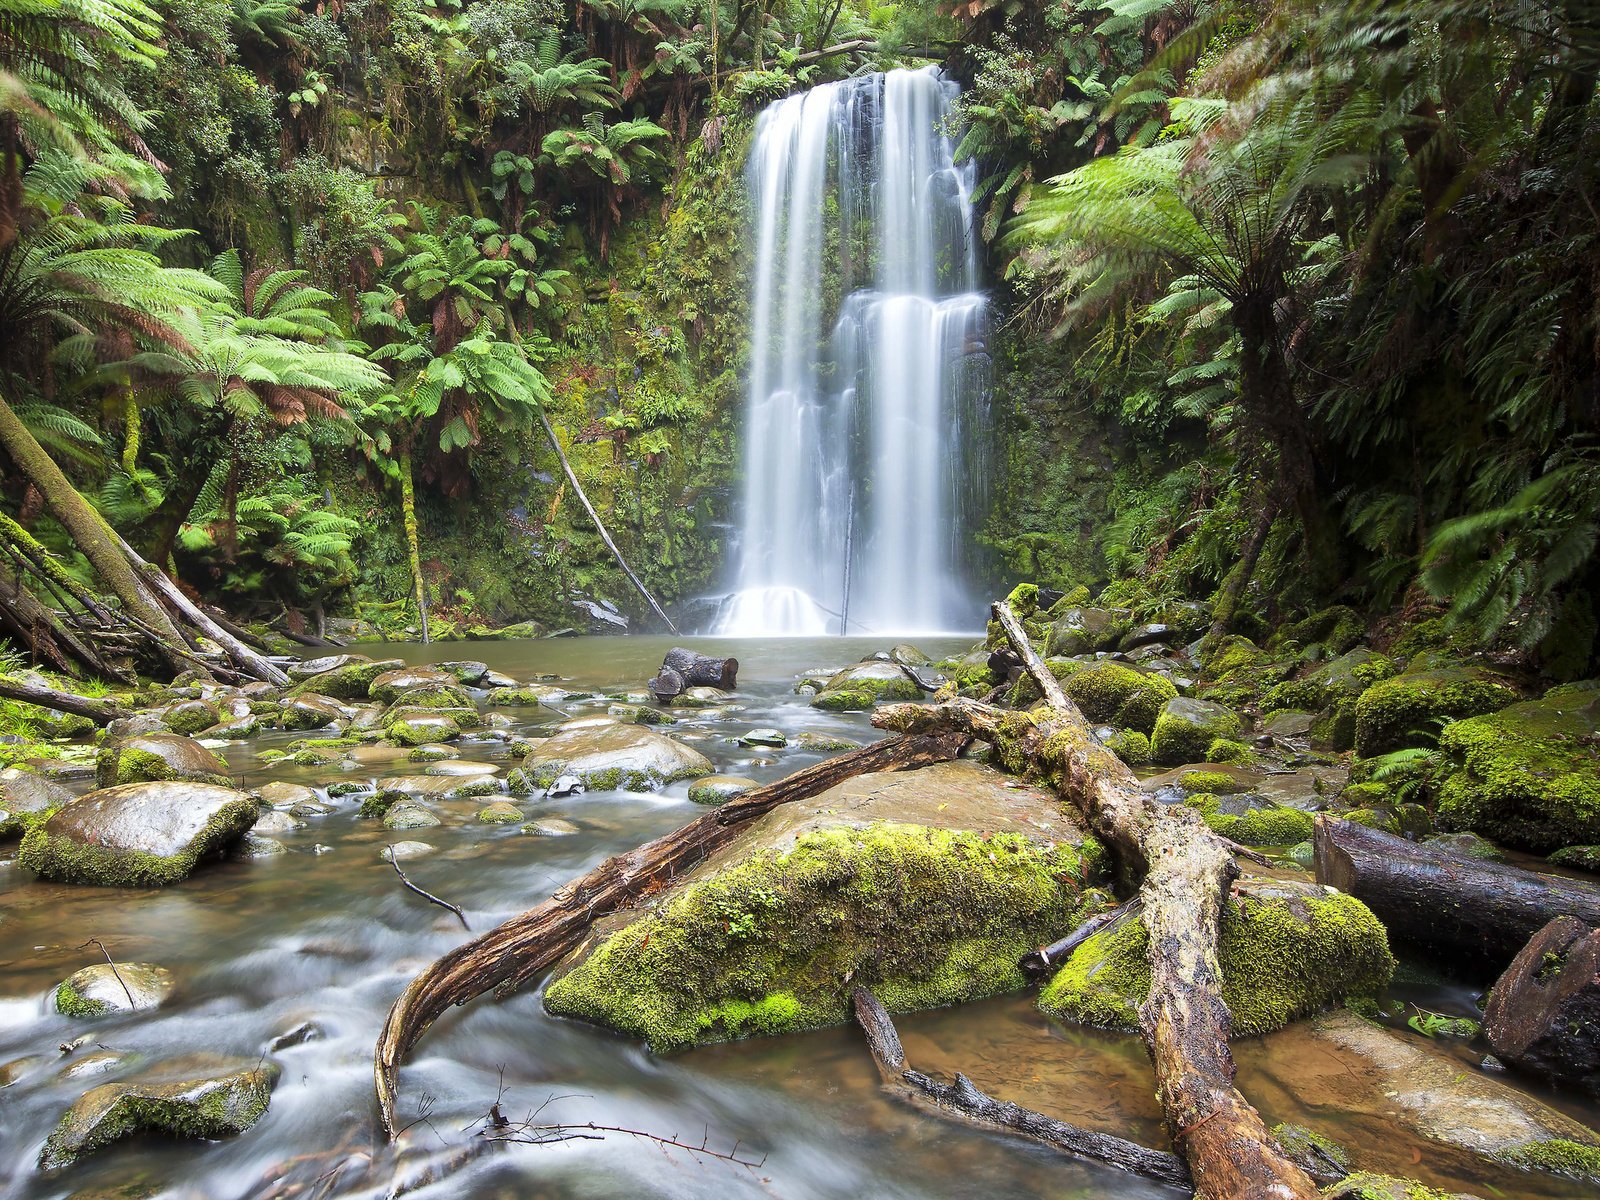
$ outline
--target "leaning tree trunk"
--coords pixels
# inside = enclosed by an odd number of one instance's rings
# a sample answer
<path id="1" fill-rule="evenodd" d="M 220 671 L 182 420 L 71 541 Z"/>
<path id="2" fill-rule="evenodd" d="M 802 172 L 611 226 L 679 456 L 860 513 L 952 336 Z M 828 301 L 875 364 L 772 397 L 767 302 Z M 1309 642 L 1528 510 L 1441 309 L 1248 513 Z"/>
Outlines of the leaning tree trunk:
<path id="1" fill-rule="evenodd" d="M 608 548 L 625 574 L 652 609 L 674 635 L 680 632 L 622 555 L 586 494 L 569 461 L 550 422 L 541 408 L 539 419 L 567 477 L 585 510 Z"/>
<path id="2" fill-rule="evenodd" d="M 50 509 L 97 572 L 135 618 L 150 631 L 162 655 L 177 672 L 187 669 L 193 664 L 182 651 L 183 641 L 162 605 L 121 550 L 105 521 L 86 501 L 16 415 L 4 398 L 0 398 L 0 443 L 24 475 L 38 488 Z"/>
<path id="3" fill-rule="evenodd" d="M 424 644 L 430 643 L 426 586 L 421 567 L 411 448 L 408 441 L 399 449 L 398 460 L 402 497 L 402 514 L 410 567 L 419 614 L 422 640 Z"/>

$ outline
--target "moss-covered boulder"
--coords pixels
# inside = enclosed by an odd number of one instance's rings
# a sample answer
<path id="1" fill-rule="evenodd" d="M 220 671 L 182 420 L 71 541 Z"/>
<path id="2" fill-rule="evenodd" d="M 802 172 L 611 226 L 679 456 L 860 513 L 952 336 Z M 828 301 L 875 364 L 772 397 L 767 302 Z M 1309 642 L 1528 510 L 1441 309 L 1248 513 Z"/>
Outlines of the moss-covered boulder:
<path id="1" fill-rule="evenodd" d="M 1302 678 L 1286 681 L 1271 688 L 1262 698 L 1261 707 L 1267 711 L 1296 711 L 1317 714 L 1309 730 L 1315 745 L 1339 751 L 1349 750 L 1354 745 L 1356 726 L 1356 702 L 1369 687 L 1395 675 L 1399 669 L 1392 660 L 1362 646 L 1318 667 Z"/>
<path id="2" fill-rule="evenodd" d="M 341 654 L 321 656 L 290 664 L 286 669 L 286 673 L 291 681 L 299 682 L 343 668 L 359 664 L 372 664 L 373 660 L 369 656 L 356 653 L 341 653 Z M 391 667 L 401 665 L 397 660 L 388 665 Z"/>
<path id="3" fill-rule="evenodd" d="M 1565 847 L 1549 855 L 1548 861 L 1554 866 L 1600 874 L 1600 845 L 1577 845 Z"/>
<path id="4" fill-rule="evenodd" d="M 1360 757 L 1371 757 L 1408 746 L 1427 745 L 1434 741 L 1439 720 L 1452 721 L 1492 712 L 1516 702 L 1519 696 L 1508 679 L 1476 667 L 1441 667 L 1405 673 L 1373 684 L 1361 694 L 1356 703 L 1355 750 Z"/>
<path id="5" fill-rule="evenodd" d="M 289 691 L 288 695 L 314 693 L 346 701 L 365 700 L 369 695 L 372 682 L 383 673 L 401 668 L 404 664 L 399 660 L 372 661 L 358 655 L 339 655 L 312 662 L 349 660 L 306 676 Z M 296 678 L 295 669 L 290 668 L 291 678 Z"/>
<path id="6" fill-rule="evenodd" d="M 830 711 L 853 711 L 869 709 L 879 702 L 920 700 L 923 694 L 921 687 L 897 664 L 882 660 L 868 660 L 835 673 L 811 701 L 812 706 Z"/>
<path id="7" fill-rule="evenodd" d="M 414 747 L 450 741 L 460 737 L 462 728 L 455 718 L 447 714 L 425 711 L 417 711 L 395 717 L 387 721 L 383 727 L 385 736 L 399 746 Z"/>
<path id="8" fill-rule="evenodd" d="M 654 790 L 672 782 L 712 774 L 713 766 L 705 756 L 683 743 L 641 726 L 615 724 L 565 730 L 537 744 L 523 761 L 523 769 L 538 789 L 548 788 L 560 775 L 576 775 L 589 790 L 625 789 Z"/>
<path id="9" fill-rule="evenodd" d="M 1270 642 L 1273 651 L 1296 650 L 1302 657 L 1327 658 L 1343 654 L 1356 645 L 1366 635 L 1365 623 L 1358 612 L 1348 606 L 1339 605 L 1324 609 L 1305 618 L 1282 626 Z"/>
<path id="10" fill-rule="evenodd" d="M 1219 739 L 1236 740 L 1242 729 L 1241 717 L 1230 708 L 1216 702 L 1185 697 L 1177 697 L 1166 702 L 1156 719 L 1152 739 L 1152 754 L 1155 762 L 1167 765 L 1204 762 L 1211 744 Z"/>
<path id="11" fill-rule="evenodd" d="M 1315 885 L 1251 878 L 1237 883 L 1221 915 L 1218 959 L 1222 971 L 1223 997 L 1232 1013 L 1234 1036 L 1265 1034 L 1352 997 L 1371 996 L 1386 987 L 1395 967 L 1384 927 L 1360 900 Z M 1148 936 L 1137 918 L 1124 921 L 1086 940 L 1040 994 L 1039 1008 L 1057 1019 L 1105 1028 L 1137 1029 L 1136 1007 L 1149 992 Z"/>
<path id="12" fill-rule="evenodd" d="M 18 859 L 26 869 L 58 882 L 127 886 L 162 886 L 187 878 L 201 859 L 225 849 L 249 831 L 261 811 L 255 799 L 242 792 L 212 784 L 183 782 L 145 782 L 98 789 L 74 800 L 34 827 L 23 837 Z"/>
<path id="13" fill-rule="evenodd" d="M 565 689 L 554 685 L 535 683 L 497 689 L 491 692 L 485 701 L 488 705 L 502 707 L 530 707 L 542 705 L 555 706 L 565 702 L 572 694 Z"/>
<path id="14" fill-rule="evenodd" d="M 1088 654 L 1113 648 L 1128 625 L 1127 619 L 1107 610 L 1080 606 L 1067 608 L 1049 627 L 1046 648 L 1046 654 L 1069 657 Z"/>
<path id="15" fill-rule="evenodd" d="M 869 985 L 892 1011 L 908 1011 L 974 999 L 1023 986 L 1019 955 L 1078 921 L 1085 888 L 1101 880 L 1103 853 L 1047 791 L 1008 787 L 1006 776 L 971 763 L 952 763 L 917 771 L 863 776 L 767 815 L 643 914 L 630 914 L 596 933 L 545 991 L 547 1010 L 596 1022 L 644 1039 L 658 1050 L 758 1034 L 775 1034 L 845 1021 L 853 985 Z"/>
<path id="16" fill-rule="evenodd" d="M 148 1133 L 208 1141 L 241 1134 L 255 1124 L 267 1110 L 279 1072 L 275 1065 L 254 1061 L 232 1061 L 197 1055 L 170 1062 L 137 1078 L 105 1084 L 86 1093 L 64 1114 L 40 1155 L 39 1167 L 47 1172 L 60 1169 L 97 1150 L 125 1138 Z"/>
<path id="17" fill-rule="evenodd" d="M 172 733 L 152 732 L 116 739 L 102 747 L 96 758 L 96 780 L 100 787 L 152 781 L 177 781 L 209 783 L 225 786 L 230 782 L 227 764 L 214 753 L 193 739 Z"/>
<path id="18" fill-rule="evenodd" d="M 1064 682 L 1064 690 L 1077 704 L 1089 720 L 1150 734 L 1166 704 L 1178 697 L 1177 688 L 1165 677 L 1110 661 L 1099 661 L 1074 673 Z"/>
<path id="19" fill-rule="evenodd" d="M 409 693 L 426 693 L 439 689 L 448 689 L 458 693 L 461 699 L 455 702 L 470 704 L 470 698 L 466 697 L 453 675 L 428 667 L 401 667 L 381 672 L 373 678 L 368 690 L 369 697 L 385 703 L 392 703 L 403 694 L 407 694 L 407 703 L 411 702 Z M 435 708 L 442 705 L 428 705 Z"/>
<path id="20" fill-rule="evenodd" d="M 1200 812 L 1208 827 L 1224 837 L 1248 846 L 1292 846 L 1310 838 L 1314 829 L 1314 816 L 1309 812 L 1295 808 L 1276 805 L 1262 797 L 1253 795 L 1219 795 L 1200 793 L 1188 797 L 1186 804 Z"/>
<path id="21" fill-rule="evenodd" d="M 52 1006 L 62 1015 L 75 1018 L 86 1018 L 118 1013 L 145 1011 L 159 1007 L 173 989 L 174 980 L 170 971 L 157 965 L 145 963 L 100 963 L 79 970 L 55 988 L 51 998 Z"/>
<path id="22" fill-rule="evenodd" d="M 1440 790 L 1439 821 L 1446 828 L 1481 833 L 1503 844 L 1543 853 L 1562 846 L 1600 843 L 1600 694 L 1561 690 L 1540 700 L 1526 702 L 1446 726 L 1439 743 L 1454 768 Z"/>
<path id="23" fill-rule="evenodd" d="M 9 767 L 0 771 L 0 842 L 19 836 L 73 799 L 74 793 L 59 782 L 23 768 Z"/>
<path id="24" fill-rule="evenodd" d="M 1241 636 L 1229 636 L 1208 649 L 1202 662 L 1203 682 L 1200 689 L 1201 697 L 1235 708 L 1255 703 L 1274 686 L 1289 677 L 1297 667 L 1296 660 L 1286 657 L 1279 658 L 1269 654 L 1249 639 Z"/>
<path id="25" fill-rule="evenodd" d="M 214 726 L 221 718 L 222 714 L 216 706 L 203 699 L 193 698 L 175 702 L 155 710 L 168 730 L 181 735 L 192 735 Z"/>
<path id="26" fill-rule="evenodd" d="M 344 718 L 344 708 L 336 699 L 313 692 L 306 692 L 288 699 L 282 706 L 279 719 L 283 728 L 290 730 L 307 730 L 331 727 L 340 724 Z"/>

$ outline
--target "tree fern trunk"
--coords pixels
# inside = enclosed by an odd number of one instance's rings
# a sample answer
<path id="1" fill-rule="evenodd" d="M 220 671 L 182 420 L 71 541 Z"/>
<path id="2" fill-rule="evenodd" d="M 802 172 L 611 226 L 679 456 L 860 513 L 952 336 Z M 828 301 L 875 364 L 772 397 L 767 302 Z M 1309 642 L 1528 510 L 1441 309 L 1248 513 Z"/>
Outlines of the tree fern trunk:
<path id="1" fill-rule="evenodd" d="M 121 457 L 122 468 L 127 475 L 134 477 L 141 441 L 141 418 L 135 395 L 131 387 L 124 391 L 122 401 L 123 410 L 124 442 Z"/>
<path id="2" fill-rule="evenodd" d="M 427 645 L 430 641 L 426 587 L 421 567 L 418 529 L 415 506 L 415 499 L 411 449 L 408 442 L 399 448 L 398 458 L 402 496 L 403 520 L 409 559 L 419 613 L 422 641 Z"/>

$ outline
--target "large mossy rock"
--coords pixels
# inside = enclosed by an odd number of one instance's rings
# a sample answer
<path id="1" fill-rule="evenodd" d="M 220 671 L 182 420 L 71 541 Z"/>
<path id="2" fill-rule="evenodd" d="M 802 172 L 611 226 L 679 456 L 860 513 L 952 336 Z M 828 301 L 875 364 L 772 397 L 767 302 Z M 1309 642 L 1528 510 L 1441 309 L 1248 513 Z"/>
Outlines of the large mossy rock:
<path id="1" fill-rule="evenodd" d="M 341 655 L 313 661 L 323 663 L 338 662 L 338 664 L 303 677 L 300 683 L 289 692 L 290 696 L 312 692 L 344 701 L 365 700 L 369 695 L 371 686 L 375 679 L 385 672 L 401 668 L 404 664 L 399 660 L 372 661 L 357 655 Z M 290 667 L 291 678 L 297 678 L 294 667 Z"/>
<path id="2" fill-rule="evenodd" d="M 1371 757 L 1409 746 L 1431 743 L 1435 731 L 1428 726 L 1440 720 L 1458 720 L 1492 712 L 1516 702 L 1519 694 L 1507 679 L 1477 667 L 1441 667 L 1406 673 L 1375 683 L 1361 694 L 1356 704 L 1355 750 L 1360 757 Z"/>
<path id="3" fill-rule="evenodd" d="M 229 785 L 228 765 L 214 753 L 193 739 L 172 733 L 152 732 L 119 738 L 102 747 L 96 760 L 96 779 L 99 787 L 154 781 L 178 781 Z"/>
<path id="4" fill-rule="evenodd" d="M 1213 741 L 1237 739 L 1242 729 L 1241 717 L 1231 709 L 1219 703 L 1185 697 L 1178 697 L 1165 703 L 1155 721 L 1151 742 L 1152 756 L 1157 763 L 1168 765 L 1204 762 Z"/>
<path id="5" fill-rule="evenodd" d="M 1349 998 L 1374 995 L 1386 986 L 1395 967 L 1384 927 L 1364 904 L 1352 897 L 1310 884 L 1251 878 L 1238 883 L 1222 911 L 1218 952 L 1224 999 L 1232 1013 L 1234 1037 L 1261 1035 Z M 1040 994 L 1039 1008 L 1057 1019 L 1096 1027 L 1136 1030 L 1136 1009 L 1149 992 L 1148 936 L 1136 916 L 1095 935 L 1083 943 Z"/>
<path id="6" fill-rule="evenodd" d="M 1091 722 L 1108 724 L 1149 734 L 1153 730 L 1164 706 L 1178 697 L 1177 688 L 1165 677 L 1109 661 L 1100 661 L 1074 673 L 1065 681 L 1064 689 Z"/>
<path id="7" fill-rule="evenodd" d="M 79 970 L 55 988 L 51 999 L 57 1012 L 68 1017 L 85 1018 L 118 1013 L 143 1011 L 159 1007 L 174 987 L 174 980 L 171 972 L 157 965 L 144 963 L 100 963 Z"/>
<path id="8" fill-rule="evenodd" d="M 266 1113 L 279 1072 L 271 1063 L 225 1060 L 198 1055 L 173 1061 L 138 1078 L 105 1084 L 86 1093 L 67 1110 L 47 1141 L 38 1161 L 41 1170 L 58 1170 L 99 1149 L 126 1138 L 149 1132 L 204 1141 L 243 1134 Z"/>
<path id="9" fill-rule="evenodd" d="M 1046 642 L 1046 653 L 1053 656 L 1073 657 L 1113 648 L 1128 625 L 1127 619 L 1107 610 L 1084 607 L 1067 608 L 1050 626 Z"/>
<path id="10" fill-rule="evenodd" d="M 831 676 L 811 701 L 812 706 L 831 711 L 846 711 L 871 709 L 878 702 L 920 700 L 923 694 L 922 690 L 900 666 L 890 661 L 870 660 L 846 668 Z"/>
<path id="11" fill-rule="evenodd" d="M 1558 689 L 1542 699 L 1516 704 L 1493 713 L 1447 725 L 1439 741 L 1455 769 L 1440 791 L 1439 820 L 1446 828 L 1481 833 L 1500 843 L 1538 852 L 1569 846 L 1600 842 L 1600 692 Z"/>
<path id="12" fill-rule="evenodd" d="M 73 792 L 58 782 L 22 768 L 10 767 L 0 771 L 0 841 L 19 836 L 73 799 Z"/>
<path id="13" fill-rule="evenodd" d="M 971 763 L 950 763 L 917 771 L 859 776 L 813 798 L 775 809 L 674 888 L 646 914 L 627 914 L 597 931 L 545 992 L 549 1012 L 589 1020 L 644 1039 L 657 1050 L 759 1034 L 774 1034 L 844 1022 L 853 986 L 868 985 L 892 1011 L 910 1011 L 975 999 L 1024 986 L 1018 960 L 1024 952 L 1078 924 L 1085 888 L 1101 880 L 1104 853 L 1046 791 L 1008 785 L 1009 777 Z"/>
<path id="14" fill-rule="evenodd" d="M 54 881 L 119 886 L 163 886 L 187 877 L 202 858 L 222 850 L 244 836 L 261 812 L 255 800 L 244 793 L 214 784 L 179 782 L 145 782 L 100 789 L 78 798 L 29 831 L 21 843 L 19 861 L 27 869 Z"/>
<path id="15" fill-rule="evenodd" d="M 1262 699 L 1261 706 L 1266 711 L 1289 710 L 1318 714 L 1310 730 L 1314 744 L 1338 751 L 1350 750 L 1354 745 L 1356 726 L 1356 704 L 1360 696 L 1373 685 L 1396 675 L 1398 668 L 1392 660 L 1365 647 L 1358 647 L 1320 666 L 1302 678 L 1284 682 L 1270 689 Z"/>
<path id="16" fill-rule="evenodd" d="M 560 775 L 576 775 L 589 790 L 627 789 L 632 790 L 653 790 L 675 781 L 710 775 L 714 769 L 709 759 L 685 744 L 641 726 L 613 724 L 563 730 L 536 745 L 525 758 L 522 769 L 538 788 L 548 788 Z"/>
<path id="17" fill-rule="evenodd" d="M 425 705 L 432 707 L 457 706 L 464 703 L 470 706 L 471 701 L 452 674 L 427 667 L 402 667 L 380 673 L 372 681 L 368 693 L 371 698 L 390 704 L 404 695 L 406 704 L 414 703 L 411 697 L 431 695 L 441 689 L 459 694 L 460 699 L 448 704 Z"/>

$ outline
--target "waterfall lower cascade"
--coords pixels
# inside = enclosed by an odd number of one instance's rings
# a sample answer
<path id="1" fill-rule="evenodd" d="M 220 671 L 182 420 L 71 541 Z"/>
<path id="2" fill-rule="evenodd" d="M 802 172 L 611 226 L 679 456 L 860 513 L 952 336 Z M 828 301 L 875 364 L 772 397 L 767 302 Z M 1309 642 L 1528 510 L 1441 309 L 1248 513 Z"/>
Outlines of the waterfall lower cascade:
<path id="1" fill-rule="evenodd" d="M 756 219 L 750 379 L 745 434 L 743 508 L 735 550 L 737 591 L 721 605 L 714 633 L 747 636 L 930 632 L 965 627 L 975 610 L 964 583 L 967 546 L 987 495 L 989 380 L 987 299 L 979 290 L 971 194 L 973 167 L 956 165 L 947 120 L 959 90 L 934 69 L 899 70 L 828 84 L 777 102 L 760 116 L 748 169 Z"/>

